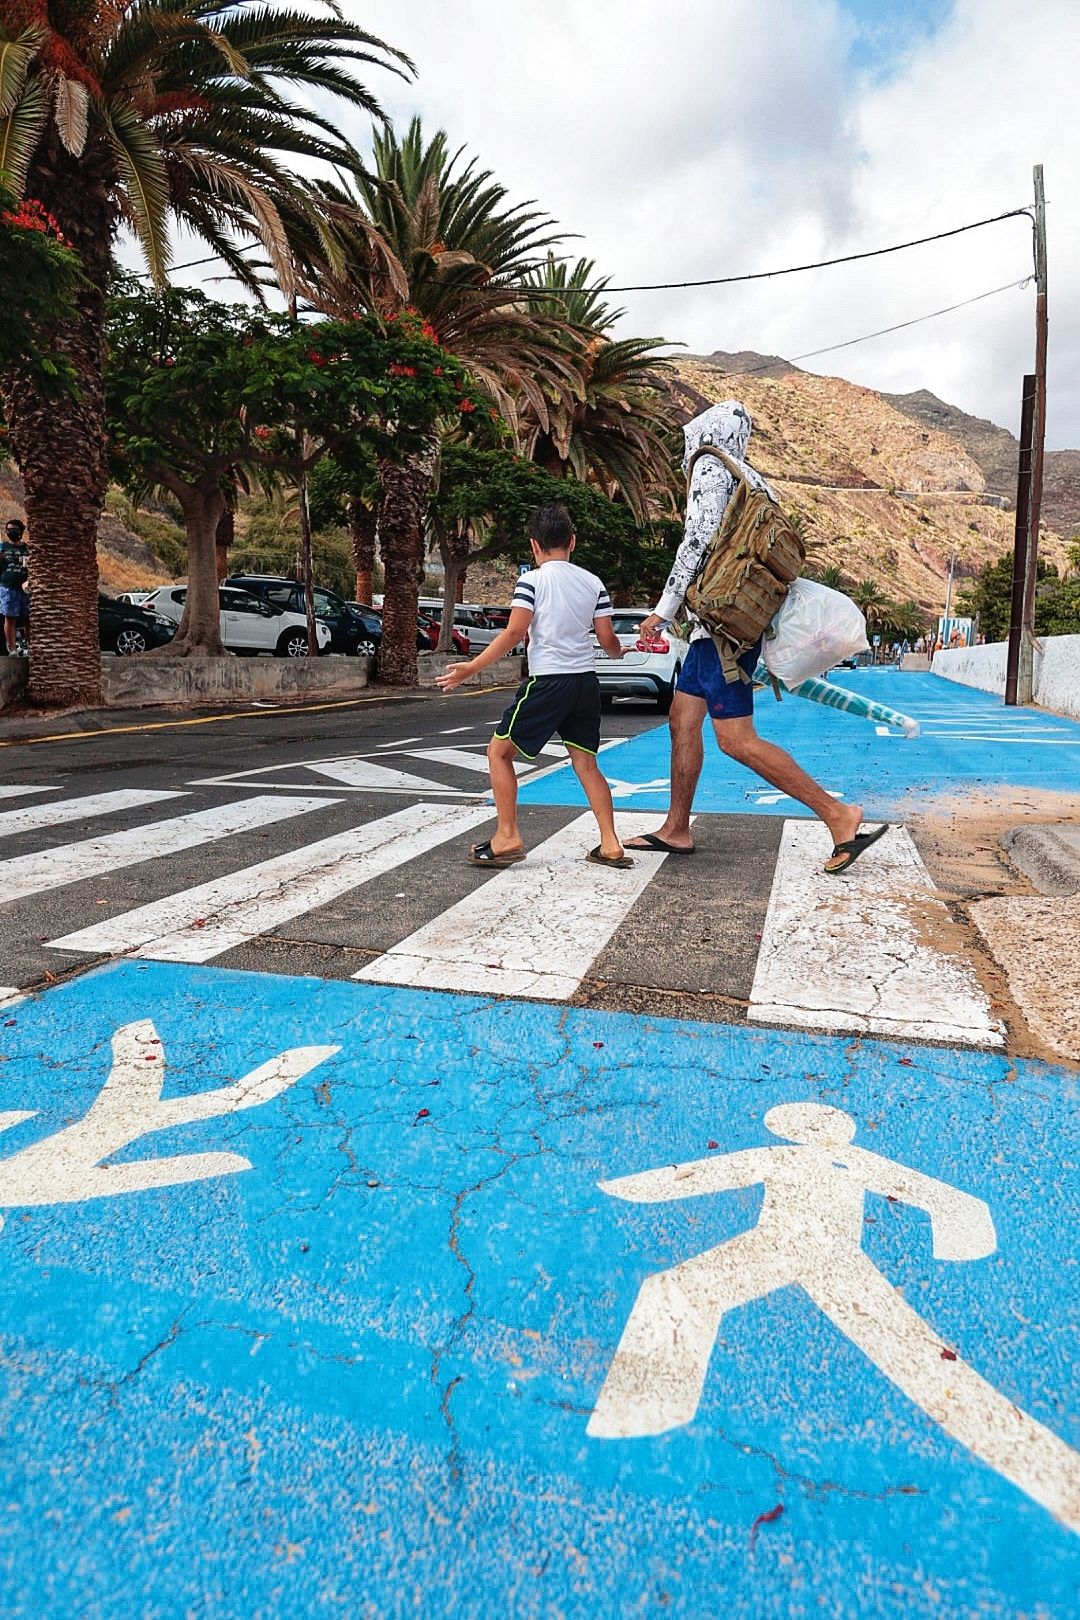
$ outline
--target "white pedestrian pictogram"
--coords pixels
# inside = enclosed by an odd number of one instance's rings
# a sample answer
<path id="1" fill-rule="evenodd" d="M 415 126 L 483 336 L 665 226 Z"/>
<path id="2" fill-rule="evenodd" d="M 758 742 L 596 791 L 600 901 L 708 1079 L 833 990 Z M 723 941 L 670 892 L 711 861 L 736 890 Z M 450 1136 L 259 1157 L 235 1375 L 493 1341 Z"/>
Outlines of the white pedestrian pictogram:
<path id="1" fill-rule="evenodd" d="M 186 1183 L 250 1169 L 250 1160 L 233 1152 L 191 1153 L 113 1163 L 115 1156 L 140 1138 L 171 1128 L 256 1107 L 279 1095 L 341 1048 L 334 1045 L 288 1049 L 231 1084 L 214 1090 L 162 1099 L 166 1057 L 153 1022 L 142 1019 L 122 1026 L 112 1038 L 112 1067 L 102 1089 L 82 1119 L 0 1160 L 0 1207 L 39 1206 L 121 1194 Z M 33 1116 L 34 1110 L 0 1112 L 0 1134 Z"/>
<path id="2" fill-rule="evenodd" d="M 765 1194 L 756 1227 L 643 1281 L 587 1428 L 594 1438 L 626 1438 L 655 1435 L 690 1422 L 697 1412 L 710 1360 L 724 1314 L 783 1287 L 800 1286 L 835 1325 L 905 1394 L 956 1440 L 1075 1531 L 1080 1531 L 1080 1455 L 993 1387 L 947 1347 L 862 1251 L 864 1199 L 868 1190 L 923 1210 L 931 1219 L 934 1258 L 970 1262 L 994 1253 L 997 1233 L 985 1201 L 852 1144 L 856 1126 L 849 1114 L 825 1105 L 791 1102 L 770 1108 L 763 1123 L 786 1145 L 751 1149 L 600 1182 L 607 1194 L 634 1202 L 665 1202 L 763 1184 Z"/>

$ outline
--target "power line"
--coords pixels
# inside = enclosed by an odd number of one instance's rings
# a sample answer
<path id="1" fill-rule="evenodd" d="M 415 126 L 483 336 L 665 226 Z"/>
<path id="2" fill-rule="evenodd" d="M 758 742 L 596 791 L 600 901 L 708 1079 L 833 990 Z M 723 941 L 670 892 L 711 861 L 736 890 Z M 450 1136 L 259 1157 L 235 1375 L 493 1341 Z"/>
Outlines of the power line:
<path id="1" fill-rule="evenodd" d="M 698 280 L 619 286 L 607 286 L 603 288 L 604 295 L 661 290 L 678 290 L 717 286 L 760 280 L 843 264 L 889 254 L 952 237 L 1015 217 L 1030 217 L 1028 208 L 1020 208 L 917 239 L 913 239 L 879 249 L 864 251 L 816 262 L 796 265 L 773 270 Z M 574 295 L 582 289 L 536 289 L 545 296 Z"/>
<path id="2" fill-rule="evenodd" d="M 1022 280 L 1004 285 L 918 317 L 848 340 L 796 355 L 791 357 L 793 362 L 810 358 L 842 349 L 919 324 L 968 306 L 1008 290 L 1024 289 L 1034 278 L 1030 276 Z M 758 367 L 753 370 L 767 369 Z"/>

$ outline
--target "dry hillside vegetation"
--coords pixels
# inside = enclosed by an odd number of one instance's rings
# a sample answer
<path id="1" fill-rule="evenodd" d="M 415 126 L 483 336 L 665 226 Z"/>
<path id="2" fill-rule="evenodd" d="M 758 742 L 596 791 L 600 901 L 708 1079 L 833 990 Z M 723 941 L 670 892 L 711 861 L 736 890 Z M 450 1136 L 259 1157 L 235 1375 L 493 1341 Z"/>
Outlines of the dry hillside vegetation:
<path id="1" fill-rule="evenodd" d="M 929 610 L 941 612 L 950 556 L 956 550 L 958 578 L 971 575 L 1012 548 L 1014 514 L 999 507 L 976 460 L 953 435 L 926 426 L 890 405 L 878 393 L 841 380 L 783 368 L 774 357 L 768 372 L 733 370 L 705 357 L 677 357 L 675 390 L 688 418 L 710 402 L 727 397 L 740 397 L 755 418 L 750 458 L 773 482 L 789 511 L 800 513 L 813 567 L 838 563 L 853 582 L 871 577 L 894 600 L 913 599 Z M 1041 546 L 1046 561 L 1065 566 L 1061 536 L 1044 530 Z"/>

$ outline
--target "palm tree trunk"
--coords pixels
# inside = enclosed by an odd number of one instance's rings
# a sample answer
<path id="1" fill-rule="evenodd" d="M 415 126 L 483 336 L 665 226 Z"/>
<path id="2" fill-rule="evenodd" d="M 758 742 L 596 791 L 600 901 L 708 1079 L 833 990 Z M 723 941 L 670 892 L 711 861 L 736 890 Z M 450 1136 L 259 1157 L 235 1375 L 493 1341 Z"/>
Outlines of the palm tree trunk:
<path id="1" fill-rule="evenodd" d="M 42 397 L 25 378 L 8 378 L 4 392 L 12 449 L 25 483 L 32 596 L 29 700 L 40 706 L 92 707 L 101 703 L 101 671 L 97 613 L 98 577 L 96 535 L 107 486 L 107 447 L 102 379 L 105 352 L 104 315 L 113 215 L 109 194 L 109 159 L 101 147 L 77 160 L 64 151 L 51 120 L 27 175 L 26 195 L 39 198 L 81 258 L 85 281 L 77 297 L 75 319 L 46 334 L 47 344 L 70 361 L 76 373 L 76 391 L 58 399 Z"/>
<path id="2" fill-rule="evenodd" d="M 375 506 L 369 507 L 353 496 L 347 503 L 347 522 L 352 546 L 356 578 L 355 583 L 356 601 L 369 605 L 372 599 L 377 513 Z"/>
<path id="3" fill-rule="evenodd" d="M 418 685 L 416 631 L 417 607 L 423 560 L 423 528 L 433 483 L 439 447 L 437 439 L 432 439 L 426 446 L 399 463 L 381 462 L 382 501 L 379 517 L 379 540 L 385 575 L 382 639 L 379 656 L 380 678 L 388 684 L 409 687 Z"/>
<path id="4" fill-rule="evenodd" d="M 181 623 L 173 640 L 150 656 L 207 658 L 229 656 L 221 638 L 216 543 L 219 526 L 226 507 L 225 499 L 215 479 L 209 479 L 202 485 L 189 485 L 176 481 L 168 486 L 179 502 L 184 514 L 187 535 L 188 569 L 187 597 Z"/>

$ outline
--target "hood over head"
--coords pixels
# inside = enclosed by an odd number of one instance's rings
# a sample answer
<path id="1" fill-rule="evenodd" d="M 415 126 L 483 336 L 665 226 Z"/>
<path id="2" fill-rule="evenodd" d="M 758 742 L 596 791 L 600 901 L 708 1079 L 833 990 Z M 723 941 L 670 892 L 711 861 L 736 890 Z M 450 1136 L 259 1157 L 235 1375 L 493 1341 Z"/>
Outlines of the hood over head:
<path id="1" fill-rule="evenodd" d="M 684 426 L 684 445 L 683 472 L 687 471 L 691 457 L 702 445 L 709 444 L 723 450 L 736 461 L 744 462 L 753 424 L 752 419 L 745 406 L 736 400 L 725 400 L 710 406 Z"/>

